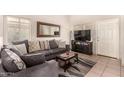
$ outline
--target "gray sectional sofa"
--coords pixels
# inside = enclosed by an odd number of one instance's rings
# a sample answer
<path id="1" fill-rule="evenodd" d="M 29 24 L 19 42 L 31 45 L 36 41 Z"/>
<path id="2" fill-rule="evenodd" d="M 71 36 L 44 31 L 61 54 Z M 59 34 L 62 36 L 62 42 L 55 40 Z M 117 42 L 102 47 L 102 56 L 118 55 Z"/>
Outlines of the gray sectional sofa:
<path id="1" fill-rule="evenodd" d="M 54 60 L 50 60 L 52 61 L 46 61 L 45 63 L 37 65 L 30 67 L 18 72 L 14 73 L 8 72 L 3 68 L 2 64 L 0 64 L 0 77 L 58 77 L 58 64 L 57 66 L 58 63 Z"/>
<path id="2" fill-rule="evenodd" d="M 30 76 L 35 77 L 54 77 L 58 76 L 58 63 L 54 60 L 52 59 L 55 59 L 57 55 L 58 55 L 67 51 L 66 46 L 65 48 L 61 48 L 57 47 L 54 46 L 55 44 L 51 47 L 55 47 L 54 48 L 53 48 L 41 50 L 30 52 L 29 53 L 29 49 L 28 40 L 24 40 L 26 41 L 17 42 L 13 42 L 14 45 L 25 44 L 27 50 L 27 54 L 22 55 L 21 53 L 20 55 L 18 51 L 12 51 L 19 55 L 21 59 L 25 62 L 27 68 L 23 70 L 16 72 L 12 73 L 14 72 L 10 72 L 6 71 L 6 70 L 2 64 L 3 63 L 5 62 L 1 62 L 0 63 L 1 63 L 0 66 L 0 76 L 4 76 L 5 78 L 5 76 L 9 77 L 7 76 L 11 77 L 9 76 L 16 77 L 32 77 Z M 0 56 L 4 56 L 4 54 L 3 52 L 3 54 Z M 6 60 L 5 57 L 2 59 L 5 60 Z M 1 58 L 0 60 L 1 61 Z"/>
<path id="3" fill-rule="evenodd" d="M 56 57 L 56 55 L 63 53 L 67 51 L 66 46 L 68 45 L 65 45 L 65 48 L 59 48 L 58 46 L 54 48 L 50 49 L 52 48 L 49 49 L 39 50 L 31 52 L 29 52 L 29 47 L 28 40 L 24 40 L 24 41 L 17 42 L 13 42 L 14 45 L 16 45 L 24 43 L 26 46 L 27 52 L 28 53 L 24 55 L 38 54 L 41 55 L 39 54 L 44 54 L 45 55 L 45 59 L 48 60 L 50 60 Z M 52 41 L 52 40 L 51 39 L 51 41 Z M 54 44 L 53 43 L 53 45 L 54 45 Z"/>

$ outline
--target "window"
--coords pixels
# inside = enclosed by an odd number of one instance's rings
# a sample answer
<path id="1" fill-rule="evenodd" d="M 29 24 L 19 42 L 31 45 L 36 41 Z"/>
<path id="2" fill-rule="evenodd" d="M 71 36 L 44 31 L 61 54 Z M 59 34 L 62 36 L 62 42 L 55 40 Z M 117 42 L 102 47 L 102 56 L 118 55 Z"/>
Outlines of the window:
<path id="1" fill-rule="evenodd" d="M 6 32 L 7 36 L 7 42 L 10 43 L 14 41 L 19 41 L 23 40 L 30 39 L 31 27 L 31 23 L 29 19 L 22 18 L 18 17 L 8 16 L 6 17 L 7 23 L 7 28 L 6 26 L 7 34 Z"/>

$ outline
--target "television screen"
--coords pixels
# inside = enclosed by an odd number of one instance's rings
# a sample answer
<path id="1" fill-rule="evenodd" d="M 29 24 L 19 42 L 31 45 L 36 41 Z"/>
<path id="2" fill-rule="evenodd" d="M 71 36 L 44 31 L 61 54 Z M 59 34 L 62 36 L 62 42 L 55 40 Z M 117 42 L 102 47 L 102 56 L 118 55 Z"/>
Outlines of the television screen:
<path id="1" fill-rule="evenodd" d="M 75 40 L 82 41 L 88 41 L 86 40 L 90 41 L 91 39 L 90 30 L 78 30 L 80 31 L 75 31 L 74 34 Z"/>

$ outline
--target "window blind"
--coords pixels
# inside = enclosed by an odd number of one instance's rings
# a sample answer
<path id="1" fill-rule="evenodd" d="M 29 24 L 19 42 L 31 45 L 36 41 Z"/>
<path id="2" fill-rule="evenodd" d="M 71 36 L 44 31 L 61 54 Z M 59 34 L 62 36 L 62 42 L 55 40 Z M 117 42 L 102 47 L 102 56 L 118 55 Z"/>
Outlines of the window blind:
<path id="1" fill-rule="evenodd" d="M 18 41 L 30 39 L 31 27 L 31 21 L 29 19 L 17 17 L 9 16 L 7 16 L 7 37 L 8 43 L 10 43 L 14 41 Z"/>

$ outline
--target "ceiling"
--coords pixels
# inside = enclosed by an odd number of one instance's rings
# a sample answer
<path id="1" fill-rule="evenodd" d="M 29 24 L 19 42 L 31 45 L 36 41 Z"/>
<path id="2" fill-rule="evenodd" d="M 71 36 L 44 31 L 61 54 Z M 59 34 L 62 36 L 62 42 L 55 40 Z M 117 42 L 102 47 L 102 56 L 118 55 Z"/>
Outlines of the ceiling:
<path id="1" fill-rule="evenodd" d="M 74 25 L 76 24 L 80 24 L 89 23 L 96 22 L 96 21 L 108 19 L 119 18 L 119 15 L 71 15 L 69 16 L 70 20 L 70 23 Z"/>

